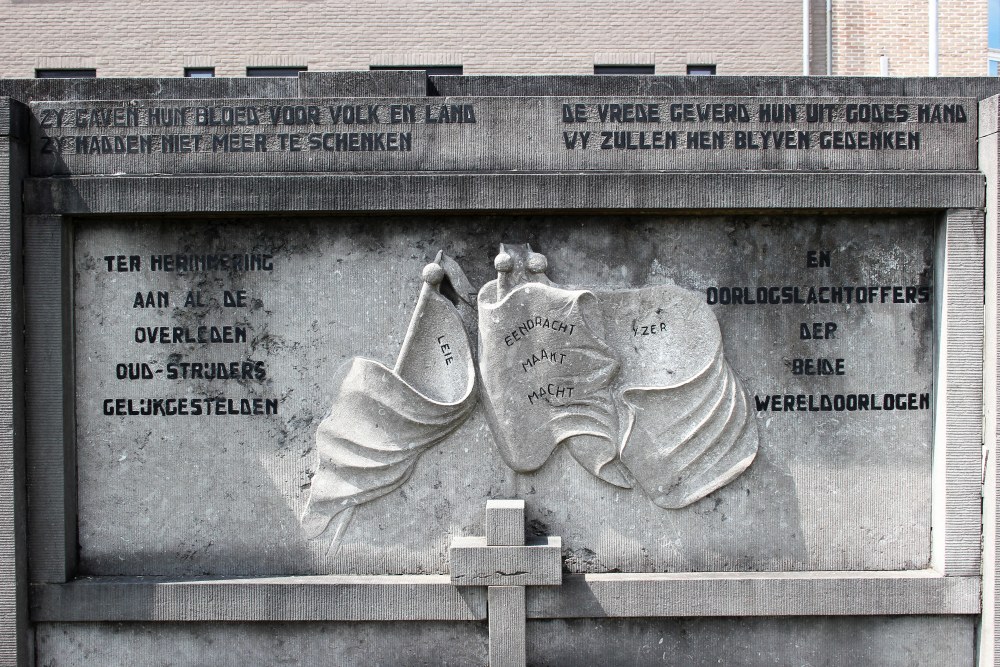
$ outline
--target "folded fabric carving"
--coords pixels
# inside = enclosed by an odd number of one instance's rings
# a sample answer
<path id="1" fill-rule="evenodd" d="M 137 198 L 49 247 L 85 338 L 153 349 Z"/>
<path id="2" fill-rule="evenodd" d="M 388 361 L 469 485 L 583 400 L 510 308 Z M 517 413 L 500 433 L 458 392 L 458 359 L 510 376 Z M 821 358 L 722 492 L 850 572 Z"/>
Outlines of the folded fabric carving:
<path id="1" fill-rule="evenodd" d="M 619 419 L 609 391 L 620 365 L 604 339 L 600 305 L 592 292 L 567 290 L 535 282 L 516 288 L 501 299 L 496 299 L 497 285 L 495 281 L 484 286 L 479 299 L 480 329 L 480 366 L 487 415 L 499 450 L 506 463 L 517 472 L 529 472 L 542 466 L 559 443 L 565 443 L 576 460 L 594 474 L 618 486 L 631 487 L 631 482 L 615 462 L 618 454 L 617 436 Z"/>
<path id="2" fill-rule="evenodd" d="M 557 445 L 564 442 L 575 459 L 593 474 L 622 487 L 637 485 L 660 507 L 677 508 L 688 505 L 734 479 L 748 467 L 757 453 L 758 437 L 744 388 L 724 357 L 721 333 L 715 316 L 695 292 L 670 285 L 618 290 L 575 290 L 554 286 L 544 274 L 546 259 L 526 247 L 503 246 L 497 261 L 499 278 L 485 285 L 479 295 L 480 370 L 487 413 L 502 457 L 513 469 L 527 473 L 543 465 Z"/>
<path id="3" fill-rule="evenodd" d="M 479 290 L 479 367 L 486 415 L 502 458 L 516 472 L 530 472 L 542 467 L 561 443 L 588 472 L 620 488 L 638 487 L 662 508 L 682 508 L 733 480 L 753 462 L 759 442 L 745 390 L 724 357 L 722 336 L 715 316 L 695 292 L 669 285 L 630 289 L 568 289 L 551 283 L 546 276 L 547 259 L 526 246 L 502 246 L 495 263 L 499 276 Z M 420 296 L 394 368 L 356 357 L 340 368 L 332 407 L 315 434 L 319 460 L 301 523 L 311 538 L 331 532 L 336 545 L 357 506 L 394 491 L 408 479 L 419 456 L 453 432 L 469 415 L 477 402 L 475 363 L 457 308 L 439 291 L 445 276 L 460 300 L 472 291 L 456 262 L 440 254 L 425 268 Z"/>
<path id="4" fill-rule="evenodd" d="M 369 359 L 353 358 L 342 367 L 335 381 L 336 391 L 332 406 L 315 434 L 320 465 L 313 477 L 302 525 L 311 538 L 332 530 L 334 544 L 343 533 L 356 506 L 382 496 L 398 488 L 408 479 L 419 456 L 456 429 L 467 417 L 476 404 L 475 368 L 467 337 L 454 305 L 438 292 L 445 273 L 439 263 L 447 261 L 439 254 L 435 263 L 426 266 L 419 299 L 394 369 Z"/>

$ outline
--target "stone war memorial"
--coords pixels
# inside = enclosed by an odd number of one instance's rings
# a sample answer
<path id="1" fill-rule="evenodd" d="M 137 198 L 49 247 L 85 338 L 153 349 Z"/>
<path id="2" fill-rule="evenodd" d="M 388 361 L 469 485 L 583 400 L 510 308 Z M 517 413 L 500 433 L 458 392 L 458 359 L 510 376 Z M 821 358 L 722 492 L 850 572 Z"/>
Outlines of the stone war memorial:
<path id="1" fill-rule="evenodd" d="M 1000 80 L 986 79 L 425 76 L 422 72 L 340 72 L 271 79 L 0 80 L 0 665 L 999 665 L 997 603 L 997 417 Z"/>

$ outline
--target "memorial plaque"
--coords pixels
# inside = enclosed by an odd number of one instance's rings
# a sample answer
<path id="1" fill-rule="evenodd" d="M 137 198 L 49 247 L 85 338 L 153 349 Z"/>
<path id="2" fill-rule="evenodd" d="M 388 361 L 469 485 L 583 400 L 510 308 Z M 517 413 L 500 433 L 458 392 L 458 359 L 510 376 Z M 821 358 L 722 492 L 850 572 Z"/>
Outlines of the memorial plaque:
<path id="1" fill-rule="evenodd" d="M 0 357 L 0 414 L 13 414 L 9 434 L 0 436 L 0 530 L 15 546 L 11 574 L 0 558 L 0 611 L 14 610 L 13 641 L 0 634 L 0 662 L 51 664 L 238 664 L 247 660 L 277 664 L 804 664 L 992 665 L 995 618 L 995 448 L 988 381 L 996 340 L 995 294 L 995 208 L 982 192 L 996 194 L 996 103 L 979 103 L 987 83 L 718 80 L 621 79 L 602 97 L 583 79 L 510 80 L 493 95 L 421 96 L 424 78 L 407 75 L 365 88 L 356 75 L 324 74 L 294 85 L 186 82 L 163 87 L 92 83 L 58 100 L 27 86 L 0 119 L 1 211 L 12 235 L 0 241 L 0 339 L 13 354 Z M 478 90 L 489 81 L 461 81 L 446 90 Z"/>
<path id="2" fill-rule="evenodd" d="M 74 249 L 77 404 L 81 566 L 92 575 L 446 572 L 449 538 L 481 524 L 484 495 L 525 498 L 535 532 L 563 536 L 569 572 L 637 571 L 921 569 L 929 563 L 933 369 L 934 223 L 924 215 L 886 215 L 860 220 L 839 216 L 491 216 L 256 219 L 230 222 L 141 220 L 79 224 Z M 510 240 L 528 241 L 546 270 L 522 273 L 497 307 L 497 290 L 516 276 L 494 269 L 494 257 Z M 422 272 L 442 250 L 455 268 L 435 302 L 422 297 Z M 482 381 L 476 392 L 474 355 Z"/>

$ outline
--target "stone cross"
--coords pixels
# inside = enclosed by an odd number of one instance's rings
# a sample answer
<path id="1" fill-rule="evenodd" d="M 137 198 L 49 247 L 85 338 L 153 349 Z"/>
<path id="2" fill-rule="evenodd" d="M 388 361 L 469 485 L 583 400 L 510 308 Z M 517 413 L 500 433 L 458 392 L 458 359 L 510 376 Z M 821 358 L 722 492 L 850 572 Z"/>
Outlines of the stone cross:
<path id="1" fill-rule="evenodd" d="M 562 585 L 561 537 L 544 537 L 526 543 L 524 527 L 524 500 L 488 500 L 486 511 L 486 537 L 455 537 L 450 548 L 451 582 L 457 586 L 488 586 L 489 661 L 490 667 L 516 667 L 526 665 L 526 628 L 525 585 Z"/>

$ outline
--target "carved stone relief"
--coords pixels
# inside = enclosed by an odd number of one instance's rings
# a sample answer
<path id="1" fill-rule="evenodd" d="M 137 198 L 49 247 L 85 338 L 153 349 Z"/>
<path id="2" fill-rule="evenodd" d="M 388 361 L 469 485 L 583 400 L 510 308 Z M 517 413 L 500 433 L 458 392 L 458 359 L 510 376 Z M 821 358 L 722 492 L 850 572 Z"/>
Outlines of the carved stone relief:
<path id="1" fill-rule="evenodd" d="M 588 472 L 617 487 L 639 489 L 661 508 L 677 509 L 689 505 L 736 478 L 751 464 L 757 452 L 758 436 L 743 385 L 726 361 L 718 321 L 698 293 L 670 285 L 630 289 L 571 289 L 554 284 L 546 277 L 547 259 L 526 245 L 502 245 L 494 263 L 498 277 L 484 285 L 478 296 L 479 329 L 478 368 L 482 400 L 494 439 L 504 462 L 517 472 L 530 472 L 542 467 L 561 443 Z M 335 543 L 349 523 L 352 508 L 393 491 L 405 482 L 419 456 L 454 431 L 470 414 L 477 400 L 476 364 L 456 307 L 440 292 L 443 281 L 462 286 L 468 282 L 456 263 L 441 254 L 424 269 L 421 292 L 396 364 L 392 369 L 369 359 L 353 358 L 339 372 L 333 406 L 317 430 L 318 467 L 302 522 L 312 537 L 332 531 Z"/>
<path id="2" fill-rule="evenodd" d="M 354 507 L 394 491 L 408 479 L 419 456 L 456 429 L 470 414 L 477 399 L 473 356 L 457 310 L 439 290 L 446 274 L 443 264 L 454 274 L 458 266 L 439 253 L 435 262 L 425 266 L 420 294 L 401 349 L 393 369 L 370 359 L 353 358 L 343 366 L 334 382 L 338 389 L 331 408 L 317 429 L 316 442 L 320 464 L 313 478 L 309 498 L 302 520 L 306 533 L 315 538 L 331 530 L 335 543 L 349 524 Z"/>
<path id="3" fill-rule="evenodd" d="M 750 465 L 757 451 L 758 438 L 743 387 L 724 358 L 721 334 L 716 318 L 697 293 L 670 285 L 628 290 L 568 289 L 552 284 L 545 275 L 546 259 L 526 246 L 504 246 L 496 261 L 498 278 L 484 286 L 479 295 L 480 369 L 487 412 L 502 457 L 515 471 L 527 472 L 541 467 L 558 444 L 564 442 L 575 459 L 591 473 L 619 487 L 638 487 L 662 508 L 685 507 L 732 480 Z"/>

